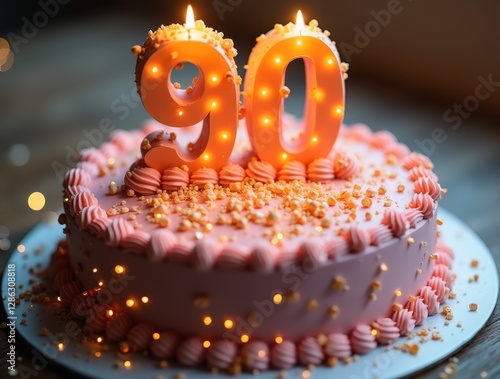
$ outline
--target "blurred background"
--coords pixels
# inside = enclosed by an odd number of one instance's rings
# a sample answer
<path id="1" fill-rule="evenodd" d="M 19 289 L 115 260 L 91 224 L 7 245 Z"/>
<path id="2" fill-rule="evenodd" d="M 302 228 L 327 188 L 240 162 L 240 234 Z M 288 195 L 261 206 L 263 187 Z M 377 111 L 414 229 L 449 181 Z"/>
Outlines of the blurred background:
<path id="1" fill-rule="evenodd" d="M 196 16 L 234 40 L 239 53 L 236 59 L 241 77 L 245 74 L 243 67 L 257 36 L 273 28 L 274 24 L 294 21 L 297 10 L 301 8 L 306 22 L 315 17 L 323 29 L 329 30 L 343 61 L 350 63 L 349 78 L 346 83 L 346 124 L 364 122 L 376 130 L 388 129 L 412 149 L 425 153 L 435 162 L 441 185 L 450 189 L 440 203 L 471 226 L 491 249 L 498 263 L 500 252 L 499 164 L 500 154 L 500 2 L 493 0 L 474 2 L 463 0 L 422 1 L 400 0 L 349 1 L 345 0 L 313 1 L 281 0 L 191 0 Z M 0 253 L 3 263 L 24 234 L 43 219 L 55 217 L 61 206 L 61 175 L 80 149 L 107 136 L 95 134 L 101 120 L 109 118 L 117 128 L 135 129 L 149 116 L 135 99 L 134 71 L 135 57 L 129 52 L 132 45 L 144 43 L 148 29 L 156 29 L 160 24 L 183 23 L 188 2 L 179 0 L 103 1 L 48 0 L 28 1 L 2 0 L 0 7 Z M 300 90 L 303 85 L 299 64 L 293 67 L 299 74 L 287 73 L 287 85 Z M 300 96 L 291 102 L 287 102 L 288 109 L 302 109 Z"/>

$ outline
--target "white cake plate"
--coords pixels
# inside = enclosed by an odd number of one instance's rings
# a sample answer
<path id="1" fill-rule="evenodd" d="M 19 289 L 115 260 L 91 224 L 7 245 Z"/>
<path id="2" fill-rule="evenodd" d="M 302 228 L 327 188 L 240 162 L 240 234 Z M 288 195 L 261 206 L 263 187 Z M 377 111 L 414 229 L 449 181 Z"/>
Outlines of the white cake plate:
<path id="1" fill-rule="evenodd" d="M 341 363 L 333 368 L 321 366 L 308 373 L 303 367 L 287 370 L 286 378 L 304 378 L 309 377 L 319 379 L 336 377 L 350 379 L 399 378 L 416 373 L 451 355 L 474 337 L 486 323 L 496 304 L 499 285 L 498 275 L 494 261 L 487 247 L 471 229 L 456 217 L 445 210 L 440 209 L 440 216 L 444 223 L 441 228 L 444 241 L 452 247 L 456 256 L 453 270 L 457 276 L 453 290 L 456 294 L 456 299 L 446 301 L 453 311 L 454 317 L 446 327 L 444 315 L 440 314 L 428 318 L 424 326 L 440 333 L 441 340 L 432 340 L 429 333 L 428 342 L 420 343 L 420 337 L 416 337 L 409 343 L 417 343 L 420 347 L 416 356 L 393 348 L 380 347 L 350 364 Z M 34 304 L 22 300 L 11 315 L 7 305 L 8 265 L 16 265 L 17 293 L 21 284 L 24 291 L 30 288 L 29 279 L 40 280 L 29 272 L 29 268 L 47 267 L 50 256 L 62 235 L 62 227 L 56 223 L 41 223 L 26 236 L 21 243 L 25 248 L 24 252 L 17 251 L 12 254 L 2 278 L 2 298 L 8 317 L 16 317 L 16 332 L 33 346 L 31 359 L 16 363 L 18 371 L 25 369 L 34 370 L 32 365 L 45 366 L 48 360 L 54 361 L 72 371 L 93 378 L 142 378 L 147 379 L 174 378 L 177 373 L 184 373 L 188 379 L 209 379 L 228 376 L 224 374 L 217 375 L 201 369 L 188 369 L 177 367 L 159 368 L 157 360 L 141 354 L 119 355 L 113 345 L 109 351 L 98 349 L 102 355 L 97 358 L 94 351 L 89 351 L 89 346 L 81 343 L 79 337 L 68 336 L 80 332 L 73 322 L 61 322 L 52 309 L 39 302 Z M 270 371 L 258 374 L 260 379 L 275 379 L 279 371 Z M 469 310 L 469 303 L 477 303 L 478 309 L 474 312 Z M 53 334 L 42 336 L 40 332 L 45 327 Z M 251 373 L 243 373 L 240 378 L 256 378 Z M 403 345 L 408 339 L 401 337 L 395 344 Z M 59 348 L 57 338 L 63 338 L 67 341 Z M 473 258 L 479 262 L 477 268 L 470 265 Z M 130 361 L 130 367 L 125 367 L 124 361 Z M 479 279 L 470 281 L 477 274 Z"/>

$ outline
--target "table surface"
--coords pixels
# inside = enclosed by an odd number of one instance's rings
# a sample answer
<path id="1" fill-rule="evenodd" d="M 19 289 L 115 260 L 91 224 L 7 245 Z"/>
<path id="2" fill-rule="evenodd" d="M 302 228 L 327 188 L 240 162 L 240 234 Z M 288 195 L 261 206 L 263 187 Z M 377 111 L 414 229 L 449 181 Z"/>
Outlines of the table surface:
<path id="1" fill-rule="evenodd" d="M 8 73 L 0 73 L 0 151 L 6 152 L 0 168 L 0 196 L 2 200 L 0 216 L 0 238 L 7 238 L 13 246 L 0 254 L 0 269 L 4 267 L 10 253 L 25 234 L 39 222 L 45 211 L 57 211 L 60 207 L 60 182 L 52 168 L 53 161 L 65 164 L 68 151 L 77 147 L 84 137 L 83 132 L 97 128 L 101 119 L 110 117 L 118 128 L 133 129 L 148 117 L 141 105 L 130 100 L 130 94 L 134 89 L 133 74 L 134 60 L 127 50 L 143 36 L 144 26 L 133 20 L 125 22 L 112 16 L 96 21 L 95 30 L 108 30 L 107 43 L 102 42 L 103 36 L 82 23 L 73 23 L 70 28 L 45 30 L 35 41 L 25 44 L 16 56 L 13 68 Z M 374 79 L 357 77 L 353 68 L 347 82 L 346 123 L 364 122 L 376 130 L 385 129 L 390 130 L 413 150 L 420 150 L 429 155 L 434 162 L 441 184 L 450 191 L 439 203 L 467 223 L 484 241 L 490 249 L 498 268 L 500 264 L 500 224 L 499 189 L 500 139 L 498 115 L 477 111 L 458 121 L 448 122 L 443 114 L 459 99 L 435 99 L 432 93 L 415 93 L 405 88 L 391 87 Z M 489 377 L 500 377 L 500 310 L 498 305 L 487 324 L 475 338 L 454 355 L 459 359 L 457 378 L 479 378 L 481 373 L 487 372 Z M 20 143 L 28 146 L 32 157 L 23 167 L 15 167 L 7 159 L 11 146 Z M 34 213 L 26 205 L 27 196 L 34 191 L 41 191 L 48 200 L 43 211 Z M 70 374 L 52 362 L 37 378 L 67 378 Z M 445 369 L 445 360 L 415 377 L 424 378 L 436 378 Z M 31 361 L 30 347 L 20 342 L 17 349 L 24 360 Z M 127 114 L 116 112 L 113 103 L 129 103 Z M 6 346 L 4 330 L 0 330 L 0 354 L 5 357 Z M 429 140 L 440 131 L 446 140 L 429 146 Z M 4 371 L 7 363 L 2 359 L 0 367 Z M 72 42 L 76 40 L 81 41 L 76 49 Z"/>

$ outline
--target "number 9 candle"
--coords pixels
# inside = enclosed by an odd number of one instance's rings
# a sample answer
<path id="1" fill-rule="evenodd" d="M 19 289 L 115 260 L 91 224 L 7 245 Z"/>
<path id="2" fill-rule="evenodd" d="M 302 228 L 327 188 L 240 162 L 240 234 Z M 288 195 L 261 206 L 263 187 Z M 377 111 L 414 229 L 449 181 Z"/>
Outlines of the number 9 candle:
<path id="1" fill-rule="evenodd" d="M 223 35 L 206 26 L 201 20 L 194 21 L 192 9 L 189 5 L 185 25 L 175 24 L 160 27 L 156 32 L 149 32 L 148 38 L 143 46 L 134 46 L 133 51 L 138 58 L 136 68 L 136 79 L 138 91 L 147 112 L 160 123 L 177 128 L 180 134 L 183 128 L 202 122 L 202 130 L 198 140 L 188 146 L 182 146 L 171 134 L 168 138 L 162 133 L 153 133 L 142 142 L 141 151 L 146 165 L 162 172 L 164 169 L 186 165 L 192 170 L 205 166 L 209 166 L 217 170 L 223 167 L 232 152 L 238 123 L 239 101 L 239 85 L 241 81 L 237 73 L 233 57 L 237 54 L 231 39 L 223 39 Z M 183 89 L 171 82 L 171 71 L 180 66 L 186 61 L 198 67 L 199 77 L 193 81 L 194 85 Z"/>
<path id="2" fill-rule="evenodd" d="M 318 27 L 315 19 L 305 26 L 300 10 L 298 11 L 296 24 L 290 23 L 284 26 L 277 24 L 273 30 L 257 38 L 257 42 L 250 55 L 245 76 L 244 93 L 247 127 L 255 151 L 260 159 L 279 167 L 289 160 L 297 160 L 308 165 L 314 158 L 327 157 L 333 146 L 342 121 L 344 109 L 344 75 L 347 65 L 341 63 L 334 43 Z M 282 120 L 284 99 L 288 96 L 289 91 L 284 82 L 287 66 L 294 59 L 303 59 L 306 78 L 306 102 L 304 108 L 303 133 L 293 143 L 284 139 L 282 133 Z"/>

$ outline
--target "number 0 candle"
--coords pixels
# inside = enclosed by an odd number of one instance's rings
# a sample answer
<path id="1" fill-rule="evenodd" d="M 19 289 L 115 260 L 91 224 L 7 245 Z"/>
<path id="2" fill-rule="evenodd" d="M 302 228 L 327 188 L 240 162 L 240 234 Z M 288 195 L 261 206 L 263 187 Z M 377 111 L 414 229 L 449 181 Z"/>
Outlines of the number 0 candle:
<path id="1" fill-rule="evenodd" d="M 207 27 L 200 19 L 195 22 L 191 6 L 189 6 L 185 25 L 175 24 L 160 27 L 156 32 L 150 32 L 144 46 L 135 46 L 132 51 L 137 55 L 136 80 L 139 93 L 147 112 L 160 123 L 178 128 L 178 133 L 182 133 L 182 128 L 202 122 L 202 129 L 198 140 L 186 146 L 182 146 L 172 135 L 168 138 L 162 133 L 152 133 L 143 143 L 141 149 L 146 165 L 162 172 L 164 169 L 186 165 L 192 170 L 205 166 L 220 169 L 226 162 L 232 152 L 238 123 L 239 101 L 239 85 L 241 81 L 237 73 L 235 63 L 233 58 L 236 54 L 232 40 L 223 38 L 223 34 Z M 199 76 L 193 80 L 193 85 L 184 89 L 171 81 L 171 70 L 181 67 L 184 62 L 188 62 L 198 67 Z"/>
<path id="2" fill-rule="evenodd" d="M 277 24 L 273 30 L 257 38 L 257 42 L 250 55 L 245 78 L 244 90 L 247 128 L 256 153 L 260 159 L 279 167 L 289 160 L 297 160 L 307 164 L 316 158 L 327 157 L 332 148 L 342 121 L 344 109 L 344 89 L 343 70 L 346 66 L 341 64 L 335 44 L 328 38 L 327 32 L 322 32 L 315 19 L 305 26 L 300 10 L 297 15 L 296 24 L 290 23 L 284 26 Z M 305 68 L 306 90 L 306 98 L 304 109 L 303 133 L 294 141 L 286 140 L 282 133 L 282 122 L 284 98 L 288 97 L 289 91 L 284 82 L 287 66 L 294 59 L 303 59 Z"/>

